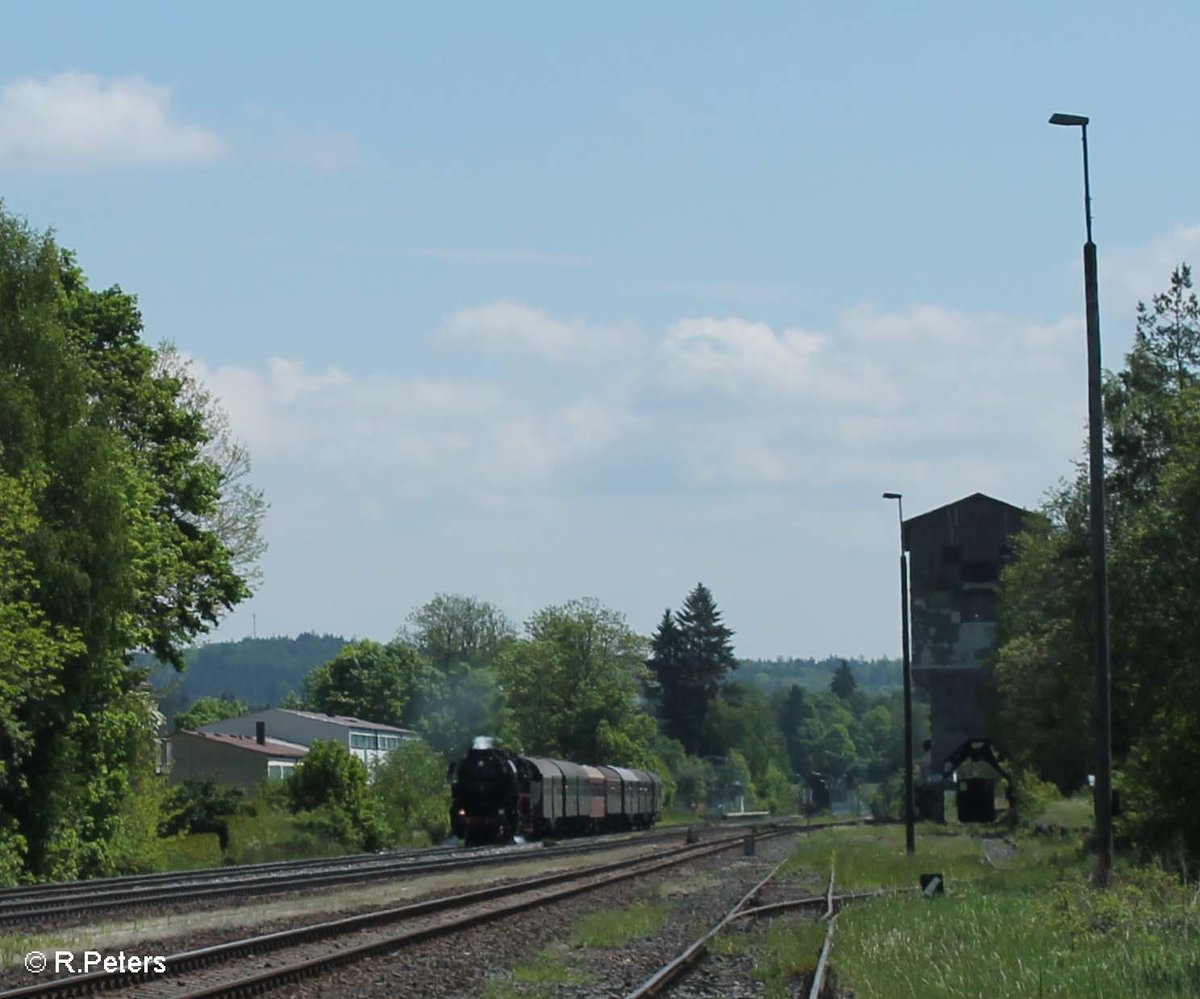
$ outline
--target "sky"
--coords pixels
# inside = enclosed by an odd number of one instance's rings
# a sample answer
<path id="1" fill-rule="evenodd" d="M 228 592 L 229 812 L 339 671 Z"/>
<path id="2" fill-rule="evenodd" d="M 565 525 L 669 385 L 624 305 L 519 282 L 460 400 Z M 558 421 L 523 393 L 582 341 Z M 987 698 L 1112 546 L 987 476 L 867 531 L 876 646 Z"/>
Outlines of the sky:
<path id="1" fill-rule="evenodd" d="M 420 4 L 8 4 L 0 17 L 0 200 L 75 252 L 93 287 L 117 285 L 139 296 L 149 342 L 172 341 L 225 408 L 270 504 L 263 584 L 210 637 L 326 632 L 387 640 L 436 592 L 466 593 L 495 603 L 518 624 L 541 607 L 594 596 L 644 635 L 700 581 L 711 589 L 741 657 L 899 655 L 898 532 L 894 490 L 909 517 L 978 491 L 1034 508 L 1084 454 L 1086 387 L 1082 261 L 1084 226 L 1080 130 L 1047 125 L 1051 112 L 1087 115 L 1104 363 L 1116 370 L 1132 341 L 1136 302 L 1168 287 L 1172 267 L 1199 259 L 1195 50 L 1200 7 L 1168 3 L 1097 3 Z"/>

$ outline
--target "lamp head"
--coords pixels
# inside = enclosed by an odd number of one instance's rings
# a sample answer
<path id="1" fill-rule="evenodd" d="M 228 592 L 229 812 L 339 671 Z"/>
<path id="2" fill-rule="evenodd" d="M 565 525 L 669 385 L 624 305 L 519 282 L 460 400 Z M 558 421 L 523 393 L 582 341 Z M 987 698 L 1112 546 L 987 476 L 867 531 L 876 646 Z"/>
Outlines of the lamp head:
<path id="1" fill-rule="evenodd" d="M 882 498 L 889 499 L 897 499 L 897 500 L 902 498 L 902 494 L 891 492 L 885 492 L 882 494 Z"/>
<path id="2" fill-rule="evenodd" d="M 1089 118 L 1085 116 L 1058 113 L 1054 113 L 1049 119 L 1049 123 L 1054 125 L 1073 126 L 1086 126 L 1089 122 Z"/>

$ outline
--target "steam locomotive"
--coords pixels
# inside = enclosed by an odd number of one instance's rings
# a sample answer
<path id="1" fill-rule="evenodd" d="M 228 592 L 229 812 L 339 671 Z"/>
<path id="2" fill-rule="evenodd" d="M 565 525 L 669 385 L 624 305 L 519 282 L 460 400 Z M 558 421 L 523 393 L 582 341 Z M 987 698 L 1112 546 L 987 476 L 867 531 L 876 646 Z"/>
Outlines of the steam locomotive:
<path id="1" fill-rule="evenodd" d="M 661 813 L 662 781 L 655 773 L 614 766 L 591 766 L 540 757 L 527 757 L 494 747 L 490 739 L 480 737 L 459 763 L 451 764 L 448 774 L 451 785 L 451 823 L 454 834 L 466 845 L 510 841 L 517 835 L 531 840 L 547 836 L 649 828 Z"/>

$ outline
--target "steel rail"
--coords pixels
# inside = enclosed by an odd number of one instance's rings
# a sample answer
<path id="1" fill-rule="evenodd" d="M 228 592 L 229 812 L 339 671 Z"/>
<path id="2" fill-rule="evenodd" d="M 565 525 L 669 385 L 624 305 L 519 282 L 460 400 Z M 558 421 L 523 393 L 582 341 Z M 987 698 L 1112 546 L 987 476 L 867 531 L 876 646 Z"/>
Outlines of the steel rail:
<path id="1" fill-rule="evenodd" d="M 826 912 L 819 918 L 827 922 L 826 934 L 820 951 L 809 994 L 809 999 L 819 999 L 824 986 L 825 978 L 829 964 L 829 957 L 836 920 L 836 915 L 834 905 L 834 869 L 831 864 L 831 869 L 828 886 L 825 894 Z"/>
<path id="2" fill-rule="evenodd" d="M 272 894 L 310 888 L 316 888 L 475 867 L 509 863 L 535 851 L 527 850 L 465 854 L 459 851 L 427 861 L 416 855 L 397 859 L 337 866 L 326 863 L 310 872 L 281 877 L 256 871 L 250 877 L 228 876 L 216 883 L 196 883 L 190 880 L 180 881 L 177 887 L 155 885 L 89 893 L 78 899 L 74 894 L 36 898 L 0 900 L 0 926 L 47 921 L 62 916 L 76 916 L 83 913 L 242 895 Z M 561 854 L 591 853 L 631 844 L 652 843 L 675 837 L 676 833 L 660 832 L 650 837 L 629 837 L 617 842 L 592 840 L 554 847 Z"/>
<path id="3" fill-rule="evenodd" d="M 625 999 L 642 999 L 657 995 L 699 961 L 706 952 L 710 940 L 728 924 L 737 918 L 751 900 L 772 880 L 787 861 L 787 857 L 778 864 L 743 897 L 717 924 L 670 962 L 659 969 L 653 976 L 627 995 Z"/>
<path id="4" fill-rule="evenodd" d="M 217 945 L 167 957 L 165 973 L 95 973 L 72 976 L 0 993 L 0 999 L 30 999 L 34 996 L 82 995 L 135 984 L 144 986 L 170 976 L 240 958 L 466 906 L 482 904 L 515 893 L 535 893 L 572 880 L 599 878 L 582 885 L 575 885 L 433 926 L 414 930 L 232 982 L 206 987 L 190 994 L 171 989 L 176 999 L 197 999 L 201 996 L 238 995 L 261 990 L 272 983 L 297 980 L 334 966 L 490 920 L 554 900 L 736 847 L 743 841 L 739 835 L 712 843 L 674 847 L 662 855 L 610 862 L 580 871 L 567 871 L 389 909 Z"/>

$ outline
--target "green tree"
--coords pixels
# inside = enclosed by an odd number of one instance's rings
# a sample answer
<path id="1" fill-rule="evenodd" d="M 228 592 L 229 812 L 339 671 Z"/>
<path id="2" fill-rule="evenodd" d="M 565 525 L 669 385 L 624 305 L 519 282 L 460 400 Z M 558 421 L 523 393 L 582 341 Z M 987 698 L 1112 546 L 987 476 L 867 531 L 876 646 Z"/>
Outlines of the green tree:
<path id="1" fill-rule="evenodd" d="M 417 726 L 432 746 L 449 759 L 465 751 L 475 736 L 486 734 L 503 741 L 511 736 L 506 696 L 495 667 L 501 652 L 515 641 L 515 628 L 503 613 L 491 603 L 459 594 L 440 593 L 410 615 L 401 640 L 418 651 L 431 668 Z"/>
<path id="2" fill-rule="evenodd" d="M 372 790 L 380 802 L 385 820 L 397 841 L 422 845 L 444 841 L 450 830 L 449 816 L 450 795 L 445 762 L 422 740 L 408 739 L 375 768 Z"/>
<path id="3" fill-rule="evenodd" d="M 180 385 L 179 397 L 185 409 L 200 416 L 206 431 L 207 439 L 201 449 L 201 456 L 216 470 L 218 495 L 216 504 L 206 512 L 196 516 L 201 528 L 217 538 L 228 552 L 232 569 L 252 588 L 262 581 L 260 562 L 268 547 L 262 531 L 269 505 L 262 489 L 250 483 L 251 460 L 248 449 L 233 433 L 229 417 L 216 398 L 195 375 L 192 363 L 171 344 L 163 344 L 154 357 L 154 372 L 157 377 L 172 379 Z"/>
<path id="4" fill-rule="evenodd" d="M 210 697 L 201 697 L 186 710 L 177 715 L 174 720 L 175 731 L 191 731 L 215 722 L 248 714 L 250 709 L 240 701 L 233 699 Z"/>
<path id="5" fill-rule="evenodd" d="M 704 756 L 726 756 L 736 750 L 747 765 L 750 777 L 757 788 L 765 783 L 772 768 L 783 773 L 789 772 L 789 763 L 785 740 L 777 725 L 767 697 L 759 690 L 728 683 L 709 705 L 702 742 Z"/>
<path id="6" fill-rule="evenodd" d="M 838 667 L 830 684 L 830 692 L 843 701 L 848 701 L 857 689 L 857 684 L 852 671 L 848 663 L 842 661 Z"/>
<path id="7" fill-rule="evenodd" d="M 216 833 L 222 850 L 226 850 L 230 844 L 226 818 L 250 813 L 252 809 L 247 803 L 244 789 L 238 786 L 222 784 L 212 777 L 190 778 L 171 788 L 164 802 L 158 830 L 163 837 L 187 833 Z"/>
<path id="8" fill-rule="evenodd" d="M 683 743 L 689 753 L 699 751 L 709 702 L 716 696 L 725 675 L 737 666 L 731 642 L 733 632 L 723 624 L 712 594 L 701 582 L 688 595 L 680 612 L 673 617 L 667 612 L 654 638 L 654 657 L 651 661 L 660 691 L 660 713 L 666 732 Z"/>
<path id="9" fill-rule="evenodd" d="M 525 625 L 527 639 L 510 646 L 500 657 L 499 672 L 510 702 L 515 739 L 526 752 L 550 755 L 580 762 L 625 763 L 617 759 L 602 759 L 604 748 L 612 748 L 620 732 L 629 736 L 632 744 L 640 744 L 654 728 L 637 720 L 644 714 L 638 700 L 644 673 L 645 641 L 629 629 L 622 615 L 589 598 L 541 609 Z"/>
<path id="10" fill-rule="evenodd" d="M 310 824 L 322 833 L 339 841 L 348 849 L 373 851 L 385 847 L 390 839 L 382 807 L 370 789 L 368 768 L 342 744 L 332 740 L 317 740 L 297 766 L 287 784 L 292 812 L 306 814 Z"/>
<path id="11" fill-rule="evenodd" d="M 681 668 L 683 649 L 683 637 L 672 611 L 668 608 L 664 611 L 663 616 L 650 642 L 650 655 L 646 663 L 650 674 L 647 686 L 669 738 L 678 738 L 679 732 L 691 730 L 685 723 L 681 726 L 679 713 L 673 707 L 678 697 L 680 684 L 683 678 Z"/>
<path id="12" fill-rule="evenodd" d="M 153 350 L 140 343 L 141 320 L 134 299 L 117 289 L 94 293 L 68 253 L 0 208 L 0 473 L 17 487 L 4 500 L 29 514 L 18 518 L 17 611 L 52 644 L 32 642 L 1 668 L 6 679 L 23 674 L 52 681 L 37 698 L 18 698 L 11 727 L 16 736 L 0 792 L 10 842 L 21 841 L 26 868 L 35 875 L 63 878 L 114 871 L 128 853 L 131 796 L 138 796 L 138 764 L 153 733 L 153 707 L 140 688 L 144 673 L 129 666 L 132 649 L 147 648 L 169 663 L 181 664 L 183 648 L 247 592 L 222 543 L 199 523 L 219 499 L 219 475 L 201 453 L 207 434 L 203 419 L 182 404 L 177 381 L 155 374 Z"/>
<path id="13" fill-rule="evenodd" d="M 489 602 L 459 594 L 440 593 L 409 615 L 409 627 L 402 636 L 419 651 L 439 675 L 457 678 L 470 669 L 491 665 L 501 650 L 517 636 L 514 626 L 502 612 Z"/>
<path id="14" fill-rule="evenodd" d="M 304 702 L 313 711 L 359 717 L 369 721 L 397 725 L 409 724 L 417 717 L 419 696 L 428 684 L 428 668 L 413 649 L 398 640 L 384 644 L 369 640 L 361 640 L 345 646 L 332 660 L 313 669 L 305 679 Z"/>

